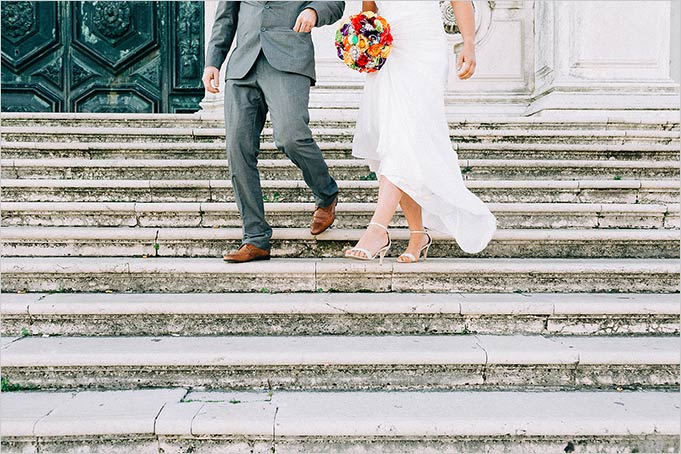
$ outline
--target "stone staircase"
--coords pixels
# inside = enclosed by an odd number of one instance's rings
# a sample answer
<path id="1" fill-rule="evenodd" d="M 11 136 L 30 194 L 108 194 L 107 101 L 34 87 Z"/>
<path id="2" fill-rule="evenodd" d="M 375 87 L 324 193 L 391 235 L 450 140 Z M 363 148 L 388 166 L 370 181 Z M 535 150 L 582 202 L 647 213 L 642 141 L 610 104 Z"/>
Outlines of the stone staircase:
<path id="1" fill-rule="evenodd" d="M 351 155 L 353 109 L 313 109 L 311 125 L 342 191 L 335 228 L 315 238 L 306 229 L 314 204 L 298 170 L 275 149 L 269 128 L 263 133 L 261 163 L 266 209 L 274 230 L 272 262 L 225 265 L 218 257 L 241 242 L 240 224 L 224 154 L 224 132 L 219 121 L 188 115 L 154 116 L 2 114 L 2 366 L 3 386 L 0 434 L 5 452 L 622 452 L 679 452 L 679 377 L 679 120 L 640 121 L 521 118 L 458 119 L 451 122 L 451 134 L 468 187 L 482 198 L 497 216 L 499 229 L 487 249 L 474 257 L 463 253 L 452 239 L 436 236 L 428 261 L 415 265 L 354 262 L 339 258 L 342 249 L 356 242 L 376 205 L 376 177 Z M 393 257 L 407 244 L 406 223 L 400 214 L 392 221 Z"/>

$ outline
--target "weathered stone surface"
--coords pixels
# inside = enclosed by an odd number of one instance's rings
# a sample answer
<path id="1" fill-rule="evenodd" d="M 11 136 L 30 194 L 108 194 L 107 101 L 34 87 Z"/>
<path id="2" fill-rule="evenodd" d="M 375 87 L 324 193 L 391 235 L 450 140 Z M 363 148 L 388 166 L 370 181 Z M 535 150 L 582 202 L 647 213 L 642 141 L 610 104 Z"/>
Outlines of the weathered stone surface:
<path id="1" fill-rule="evenodd" d="M 3 289 L 8 292 L 27 291 L 34 292 L 57 291 L 148 291 L 164 293 L 183 292 L 267 292 L 326 291 L 351 292 L 355 291 L 430 292 L 560 292 L 586 292 L 664 293 L 677 291 L 679 283 L 679 262 L 671 259 L 432 259 L 418 264 L 401 264 L 388 259 L 385 263 L 352 261 L 347 259 L 284 259 L 243 264 L 226 264 L 221 259 L 143 258 L 7 258 L 2 261 Z"/>
<path id="2" fill-rule="evenodd" d="M 556 143 L 569 144 L 574 143 L 604 145 L 620 145 L 625 141 L 629 144 L 669 144 L 679 138 L 678 130 L 648 129 L 630 123 L 620 128 L 605 127 L 597 122 L 587 126 L 583 123 L 575 128 L 575 123 L 567 127 L 553 123 L 536 124 L 523 123 L 523 118 L 512 127 L 513 118 L 499 118 L 498 124 L 488 123 L 487 127 L 475 127 L 476 122 L 455 124 L 450 123 L 450 135 L 455 142 L 465 142 L 482 143 L 515 142 L 527 144 L 538 143 Z M 54 124 L 49 126 L 35 125 L 28 132 L 26 126 L 3 126 L 2 131 L 6 141 L 17 142 L 50 142 L 61 141 L 66 137 L 75 142 L 176 142 L 183 141 L 224 142 L 224 128 L 206 124 L 178 126 L 152 127 L 134 127 L 117 125 L 112 127 L 70 126 Z M 351 142 L 353 131 L 349 124 L 337 125 L 327 125 L 318 122 L 315 126 L 315 138 L 320 141 Z M 272 128 L 266 127 L 263 132 L 262 139 L 267 142 L 272 142 Z"/>
<path id="3" fill-rule="evenodd" d="M 635 119 L 601 112 L 595 112 L 587 118 L 575 119 L 574 115 L 557 113 L 549 117 L 535 116 L 498 116 L 490 115 L 485 117 L 454 114 L 449 119 L 450 128 L 467 129 L 473 134 L 477 131 L 503 129 L 509 131 L 517 130 L 522 131 L 537 129 L 545 129 L 551 131 L 596 131 L 611 130 L 625 132 L 632 136 L 637 131 L 655 132 L 660 131 L 679 131 L 679 121 L 673 113 L 658 111 L 648 116 Z M 184 128 L 224 128 L 224 119 L 218 114 L 203 112 L 191 114 L 132 114 L 79 112 L 75 113 L 13 112 L 2 112 L 1 116 L 4 126 L 25 126 L 126 127 L 134 126 L 149 128 L 172 128 L 180 126 Z M 358 110 L 350 107 L 340 107 L 332 109 L 321 107 L 310 107 L 311 126 L 341 127 L 354 127 Z M 330 89 L 317 86 L 312 89 L 317 93 L 326 92 Z M 357 93 L 349 89 L 347 93 Z M 266 126 L 271 126 L 268 120 Z"/>
<path id="4" fill-rule="evenodd" d="M 668 261 L 669 268 L 665 272 L 661 267 L 654 270 L 641 268 L 645 260 L 624 259 L 613 261 L 597 259 L 589 260 L 547 259 L 543 260 L 529 259 L 523 260 L 521 269 L 515 267 L 520 263 L 512 259 L 500 259 L 494 261 L 494 267 L 486 267 L 493 262 L 483 259 L 457 260 L 456 264 L 447 265 L 447 261 L 435 259 L 418 265 L 394 263 L 392 291 L 441 292 L 470 291 L 471 288 L 479 288 L 481 292 L 538 292 L 553 291 L 558 293 L 575 291 L 610 292 L 618 288 L 627 288 L 632 292 L 659 292 L 661 287 L 651 287 L 652 281 L 662 278 L 669 291 L 673 292 L 678 286 L 677 265 Z M 481 273 L 481 267 L 485 267 L 486 271 Z M 642 278 L 642 273 L 646 273 L 648 277 Z M 610 278 L 606 281 L 601 279 L 606 276 Z M 577 283 L 581 289 L 573 287 Z M 659 266 L 665 262 L 656 262 Z"/>
<path id="5" fill-rule="evenodd" d="M 54 142 L 10 142 L 2 141 L 3 153 L 4 158 L 23 159 L 84 158 L 93 159 L 223 159 L 227 153 L 223 142 L 121 142 L 117 143 L 85 142 L 66 143 Z M 510 142 L 479 143 L 454 141 L 453 145 L 459 157 L 463 159 L 538 159 L 558 160 L 575 159 L 669 160 L 678 159 L 678 144 L 663 144 L 650 142 L 619 144 L 571 143 L 536 143 L 518 142 L 512 138 Z M 351 159 L 351 144 L 347 141 L 317 141 L 326 159 Z M 260 159 L 273 159 L 282 158 L 282 154 L 271 141 L 266 139 L 261 145 Z M 346 134 L 351 135 L 353 130 L 348 130 Z"/>
<path id="6" fill-rule="evenodd" d="M 3 197 L 6 201 L 27 202 L 169 202 L 235 202 L 231 182 L 224 180 L 122 180 L 5 179 L 3 183 Z M 669 204 L 678 202 L 679 182 L 671 180 L 593 180 L 565 181 L 555 180 L 468 180 L 465 185 L 486 203 L 582 203 Z M 265 200 L 298 203 L 310 203 L 314 201 L 312 193 L 302 180 L 262 180 L 262 184 Z M 343 203 L 376 202 L 378 182 L 374 181 L 338 181 Z"/>
<path id="7" fill-rule="evenodd" d="M 337 227 L 317 239 L 306 232 L 314 202 L 297 169 L 275 148 L 269 123 L 261 139 L 261 167 L 268 214 L 276 228 L 273 246 L 277 256 L 300 258 L 241 266 L 222 263 L 219 255 L 239 244 L 240 226 L 225 158 L 223 122 L 198 115 L 3 114 L 3 226 L 3 241 L 2 352 L 4 387 L 73 388 L 208 387 L 222 392 L 175 391 L 164 404 L 132 391 L 67 394 L 76 404 L 47 409 L 30 398 L 43 392 L 17 393 L 13 406 L 2 405 L 2 452 L 437 452 L 513 452 L 522 444 L 523 452 L 678 452 L 678 374 L 679 290 L 678 121 L 666 112 L 642 121 L 591 115 L 587 118 L 462 118 L 449 124 L 467 186 L 491 207 L 499 221 L 497 236 L 476 259 L 465 256 L 453 240 L 436 236 L 428 262 L 412 265 L 395 264 L 393 257 L 406 246 L 406 230 L 393 231 L 394 247 L 385 265 L 330 259 L 357 241 L 375 206 L 377 184 L 365 165 L 349 154 L 356 109 L 313 109 L 311 126 L 342 192 Z M 312 105 L 341 101 L 331 88 L 317 87 Z M 623 389 L 669 389 L 669 393 L 602 391 Z M 10 294 L 6 291 L 56 291 L 52 294 Z M 485 393 L 443 393 L 436 390 L 481 390 Z M 279 389 L 301 389 L 301 393 L 282 393 Z M 270 393 L 237 392 L 262 389 Z M 394 225 L 406 225 L 400 215 Z M 382 393 L 390 390 L 426 391 Z"/>
<path id="8" fill-rule="evenodd" d="M 25 338 L 5 349 L 2 362 L 4 373 L 19 385 L 64 388 L 198 387 L 242 389 L 266 388 L 285 389 L 417 389 L 516 388 L 526 386 L 554 388 L 636 386 L 668 387 L 678 385 L 678 343 L 675 337 L 643 338 L 547 338 L 536 336 L 469 336 L 424 336 L 234 337 L 133 337 L 127 338 L 85 337 Z"/>
<path id="9" fill-rule="evenodd" d="M 646 392 L 586 392 L 569 394 L 552 392 L 443 392 L 421 393 L 354 392 L 350 393 L 250 392 L 191 392 L 185 397 L 172 398 L 159 413 L 153 434 L 119 436 L 114 432 L 99 436 L 99 427 L 93 422 L 106 414 L 108 427 L 119 428 L 126 418 L 108 406 L 98 407 L 98 402 L 107 401 L 122 393 L 130 393 L 126 403 L 136 407 L 137 396 L 156 391 L 113 391 L 98 393 L 88 392 L 76 394 L 83 408 L 101 416 L 79 420 L 65 420 L 62 424 L 84 435 L 24 437 L 11 433 L 3 436 L 3 451 L 17 452 L 21 442 L 39 444 L 45 452 L 122 452 L 126 447 L 136 452 L 186 452 L 243 452 L 244 448 L 257 452 L 318 452 L 319 447 L 356 453 L 370 448 L 388 451 L 393 448 L 403 452 L 476 452 L 482 449 L 508 450 L 522 443 L 524 452 L 540 453 L 577 445 L 583 452 L 635 450 L 643 452 L 660 452 L 678 449 L 678 403 L 674 393 Z M 12 399 L 21 400 L 28 406 L 41 397 L 41 393 L 13 393 Z"/>
<path id="10" fill-rule="evenodd" d="M 186 393 L 186 389 L 161 389 L 151 390 L 93 392 L 84 391 L 75 394 L 68 404 L 62 404 L 54 408 L 52 412 L 37 422 L 34 428 L 34 435 L 40 437 L 109 435 L 155 434 L 155 421 L 158 414 L 167 403 L 179 401 Z"/>
<path id="11" fill-rule="evenodd" d="M 236 203 L 141 203 L 119 202 L 5 202 L 2 218 L 5 226 L 61 226 L 84 227 L 92 226 L 109 227 L 146 227 L 155 228 L 216 227 L 239 228 L 242 222 Z M 602 228 L 678 229 L 678 206 L 654 204 L 593 204 L 491 203 L 487 206 L 496 216 L 498 229 L 587 229 Z M 306 228 L 309 224 L 315 204 L 275 202 L 265 204 L 268 220 L 274 228 Z M 339 203 L 335 228 L 364 228 L 370 220 L 375 208 L 374 203 Z M 393 218 L 392 227 L 406 227 L 406 221 L 401 212 Z"/>
<path id="12" fill-rule="evenodd" d="M 64 404 L 70 404 L 74 397 L 74 393 L 70 392 L 38 393 L 30 395 L 18 392 L 2 392 L 0 396 L 1 409 L 0 414 L 0 434 L 3 437 L 34 437 L 34 428 L 37 423 L 47 416 L 56 408 Z M 30 400 L 30 405 L 27 405 L 27 400 Z"/>
<path id="13" fill-rule="evenodd" d="M 230 175 L 226 160 L 192 160 L 188 159 L 170 160 L 99 159 L 95 160 L 85 159 L 2 159 L 2 177 L 10 179 L 71 179 L 223 179 Z M 587 179 L 668 179 L 678 177 L 678 161 L 644 161 L 584 160 L 555 161 L 551 160 L 461 159 L 460 164 L 464 178 L 475 180 L 519 179 L 538 180 L 553 178 L 560 180 Z M 303 174 L 290 160 L 259 160 L 260 178 L 272 180 L 288 179 L 301 180 Z M 348 159 L 328 159 L 331 176 L 339 180 L 355 180 L 366 179 L 370 173 L 363 161 Z"/>
<path id="14" fill-rule="evenodd" d="M 4 336 L 17 336 L 26 328 L 31 334 L 104 336 L 177 335 L 278 335 L 483 334 L 548 334 L 575 335 L 678 334 L 680 305 L 678 295 L 610 294 L 408 294 L 273 294 L 32 294 L 20 295 L 4 294 L 1 306 L 3 320 L 2 331 Z M 11 342 L 13 338 L 3 337 L 3 342 Z"/>

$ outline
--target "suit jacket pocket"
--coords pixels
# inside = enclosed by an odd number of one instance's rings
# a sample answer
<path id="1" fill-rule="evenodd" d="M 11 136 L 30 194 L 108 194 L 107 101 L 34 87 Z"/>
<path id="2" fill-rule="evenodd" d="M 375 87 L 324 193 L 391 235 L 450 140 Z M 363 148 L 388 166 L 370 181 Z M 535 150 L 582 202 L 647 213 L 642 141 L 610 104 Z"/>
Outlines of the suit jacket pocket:
<path id="1" fill-rule="evenodd" d="M 262 33 L 261 38 L 262 49 L 270 64 L 278 70 L 306 75 L 314 79 L 314 47 L 311 35 L 310 33 L 302 33 L 287 29 L 280 30 L 269 30 Z"/>

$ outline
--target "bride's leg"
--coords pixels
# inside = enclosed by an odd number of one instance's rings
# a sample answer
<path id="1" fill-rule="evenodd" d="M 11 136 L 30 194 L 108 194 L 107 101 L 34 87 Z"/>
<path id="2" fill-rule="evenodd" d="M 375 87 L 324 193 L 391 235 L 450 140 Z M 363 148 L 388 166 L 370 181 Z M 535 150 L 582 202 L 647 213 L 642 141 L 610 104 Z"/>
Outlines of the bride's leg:
<path id="1" fill-rule="evenodd" d="M 424 231 L 421 206 L 407 194 L 403 192 L 399 203 L 407 221 L 410 231 Z M 428 240 L 427 236 L 423 234 L 412 234 L 410 237 L 409 243 L 405 253 L 409 253 L 418 258 L 418 255 L 422 247 L 427 244 Z"/>
<path id="2" fill-rule="evenodd" d="M 402 195 L 402 191 L 382 175 L 379 179 L 379 189 L 377 206 L 371 221 L 383 225 L 387 227 L 393 216 Z M 386 232 L 379 227 L 370 225 L 363 234 L 356 246 L 373 252 L 377 251 L 386 245 L 388 241 Z M 348 255 L 363 256 L 361 252 L 350 250 Z"/>

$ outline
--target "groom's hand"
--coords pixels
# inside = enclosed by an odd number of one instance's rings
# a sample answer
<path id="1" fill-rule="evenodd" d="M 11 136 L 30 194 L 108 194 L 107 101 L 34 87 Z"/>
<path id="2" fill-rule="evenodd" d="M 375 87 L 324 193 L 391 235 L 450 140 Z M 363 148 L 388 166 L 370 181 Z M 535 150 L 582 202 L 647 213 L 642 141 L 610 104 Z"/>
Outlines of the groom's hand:
<path id="1" fill-rule="evenodd" d="M 219 69 L 215 67 L 211 66 L 207 66 L 204 70 L 202 81 L 206 90 L 211 93 L 219 93 L 219 82 L 220 76 Z"/>
<path id="2" fill-rule="evenodd" d="M 315 10 L 311 8 L 307 8 L 299 14 L 293 29 L 296 32 L 305 32 L 309 33 L 316 26 L 317 20 L 317 14 Z"/>

